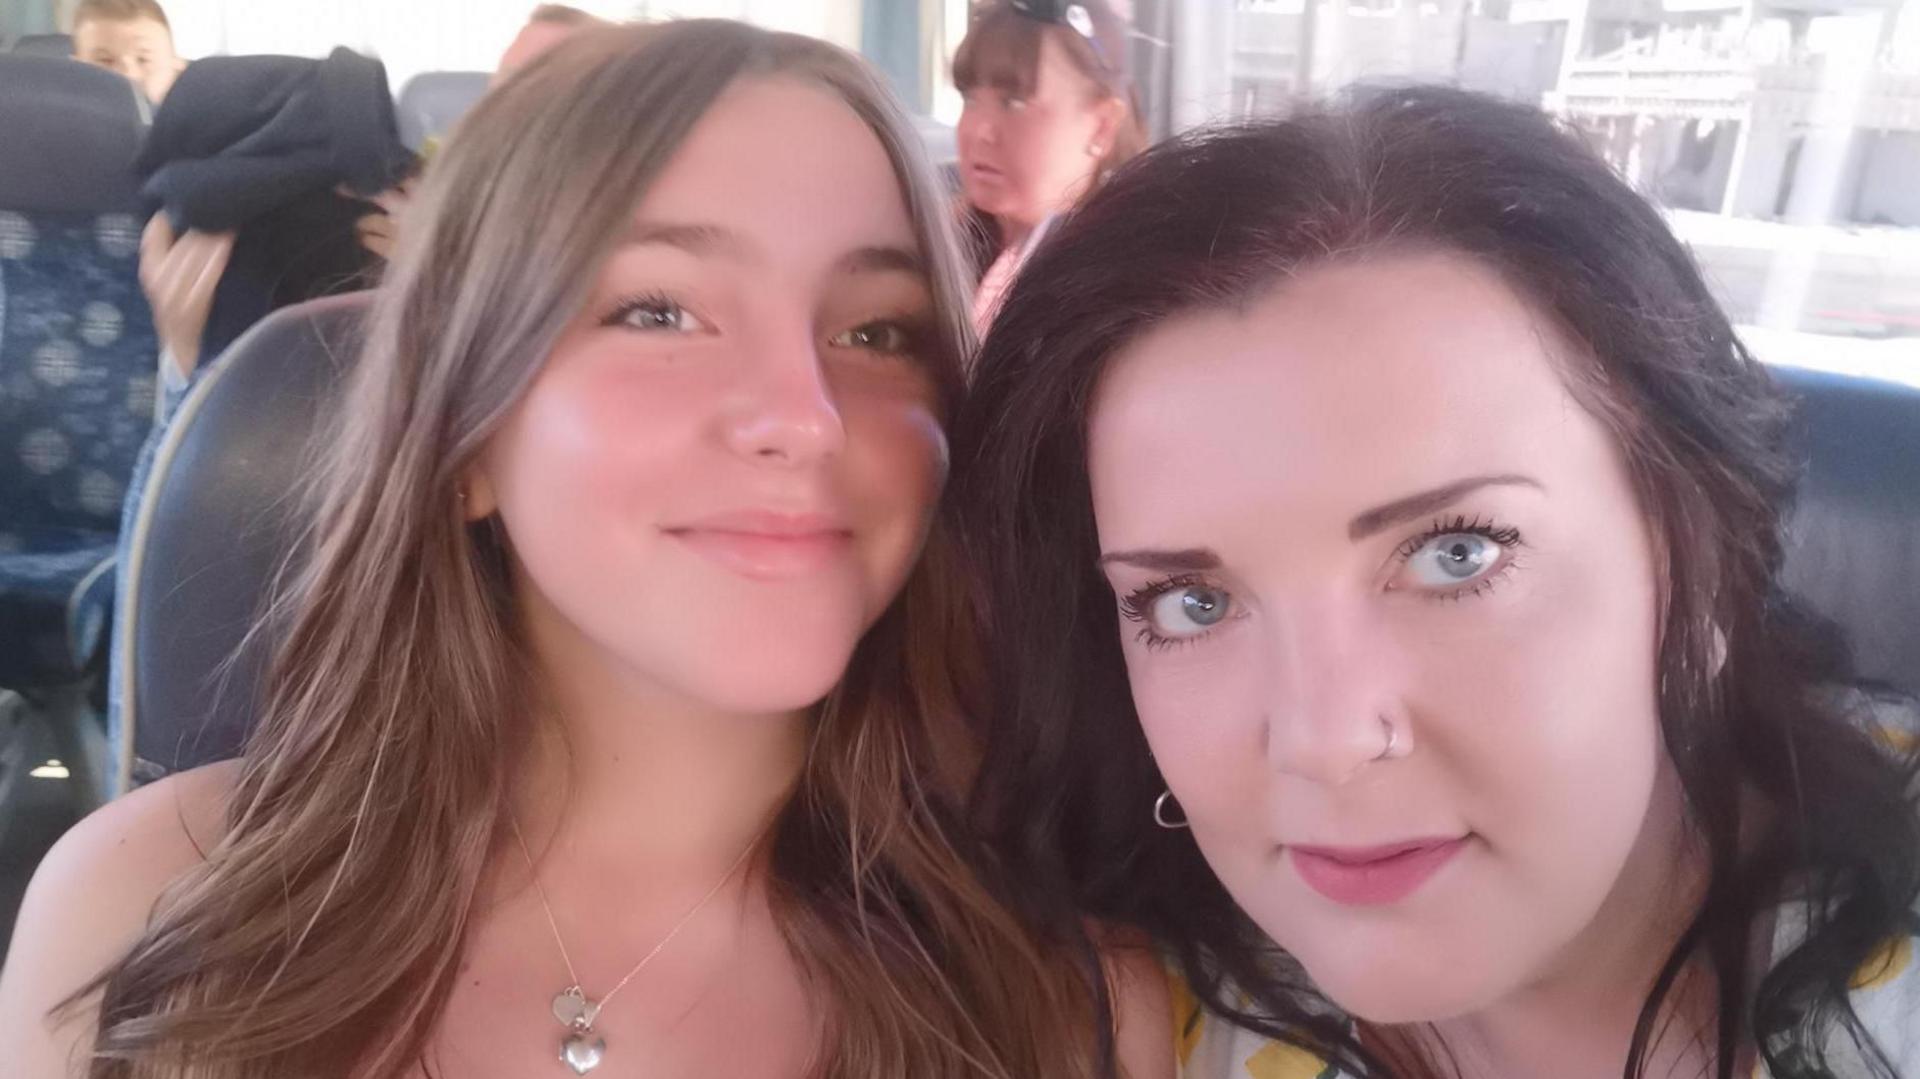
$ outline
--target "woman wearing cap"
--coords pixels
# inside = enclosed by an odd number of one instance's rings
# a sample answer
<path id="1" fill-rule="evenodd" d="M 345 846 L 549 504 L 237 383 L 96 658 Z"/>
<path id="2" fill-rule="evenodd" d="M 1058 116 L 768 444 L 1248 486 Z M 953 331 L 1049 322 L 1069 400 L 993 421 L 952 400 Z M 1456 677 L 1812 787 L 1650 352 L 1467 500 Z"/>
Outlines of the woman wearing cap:
<path id="1" fill-rule="evenodd" d="M 1129 71 L 1126 23 L 1106 0 L 990 0 L 979 8 L 953 62 L 954 80 L 965 101 L 957 132 L 961 184 L 978 280 L 973 307 L 974 326 L 984 333 L 1022 262 L 1043 237 L 1052 219 L 1072 206 L 1114 168 L 1140 151 L 1146 140 Z"/>

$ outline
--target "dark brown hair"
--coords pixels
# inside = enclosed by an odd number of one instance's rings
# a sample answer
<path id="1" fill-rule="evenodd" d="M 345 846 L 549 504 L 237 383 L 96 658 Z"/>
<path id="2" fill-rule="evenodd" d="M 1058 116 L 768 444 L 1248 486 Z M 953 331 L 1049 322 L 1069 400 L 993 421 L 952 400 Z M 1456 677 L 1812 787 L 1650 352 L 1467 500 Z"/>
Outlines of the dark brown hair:
<path id="1" fill-rule="evenodd" d="M 1330 258 L 1387 248 L 1438 248 L 1482 261 L 1585 348 L 1563 371 L 1571 392 L 1615 437 L 1666 566 L 1658 643 L 1659 723 L 1709 861 L 1705 898 L 1645 1002 L 1623 1073 L 1641 1076 L 1676 979 L 1694 961 L 1716 976 L 1717 1022 L 1699 1035 L 1717 1052 L 1717 1076 L 1732 1079 L 1737 1047 L 1755 1041 L 1779 1079 L 1826 1075 L 1826 1039 L 1855 1040 L 1884 1077 L 1893 1074 L 1847 1002 L 1849 978 L 1880 945 L 1914 931 L 1912 909 L 1920 888 L 1920 837 L 1911 761 L 1898 760 L 1865 732 L 1863 691 L 1847 691 L 1844 660 L 1778 586 L 1783 518 L 1797 480 L 1786 399 L 1736 336 L 1689 255 L 1658 215 L 1581 142 L 1537 110 L 1453 90 L 1393 90 L 1285 120 L 1191 135 L 1145 153 L 1089 198 L 1044 244 L 1014 285 L 976 365 L 972 393 L 955 429 L 955 507 L 980 576 L 992 675 L 992 733 L 975 801 L 979 822 L 1021 871 L 1077 901 L 1036 915 L 1064 927 L 1087 915 L 1149 931 L 1168 949 L 1207 1008 L 1371 1076 L 1408 1073 L 1361 1046 L 1303 975 L 1238 909 L 1188 834 L 1155 827 L 1151 807 L 1164 788 L 1132 706 L 1113 597 L 1100 574 L 1086 460 L 1088 407 L 1109 358 L 1162 320 L 1183 312 L 1231 305 Z M 1806 936 L 1765 970 L 1748 966 L 1753 934 L 1782 902 L 1808 901 Z"/>
<path id="2" fill-rule="evenodd" d="M 123 22 L 143 20 L 153 20 L 171 31 L 170 23 L 163 9 L 155 0 L 81 0 L 76 6 L 72 18 L 72 26 L 75 32 L 87 21 L 104 21 Z"/>
<path id="3" fill-rule="evenodd" d="M 582 30 L 484 96 L 429 173 L 379 294 L 334 434 L 323 442 L 308 549 L 263 626 L 283 627 L 219 842 L 165 892 L 141 938 L 86 993 L 101 992 L 91 1076 L 215 1079 L 397 1075 L 419 1060 L 455 986 L 484 869 L 501 846 L 508 794 L 538 701 L 519 640 L 504 537 L 487 523 L 469 527 L 457 507 L 458 484 L 577 312 L 639 199 L 714 101 L 739 78 L 800 79 L 835 95 L 866 123 L 889 156 L 927 266 L 936 326 L 922 356 L 952 406 L 969 340 L 964 290 L 941 195 L 910 125 L 866 66 L 820 41 L 719 20 Z M 949 664 L 954 603 L 937 530 L 901 596 L 860 643 L 839 686 L 819 710 L 802 776 L 767 840 L 769 902 L 817 1006 L 820 1076 L 1038 1077 L 1087 1075 L 1101 1049 L 1092 967 L 1030 935 L 1002 899 L 936 771 L 962 723 Z"/>

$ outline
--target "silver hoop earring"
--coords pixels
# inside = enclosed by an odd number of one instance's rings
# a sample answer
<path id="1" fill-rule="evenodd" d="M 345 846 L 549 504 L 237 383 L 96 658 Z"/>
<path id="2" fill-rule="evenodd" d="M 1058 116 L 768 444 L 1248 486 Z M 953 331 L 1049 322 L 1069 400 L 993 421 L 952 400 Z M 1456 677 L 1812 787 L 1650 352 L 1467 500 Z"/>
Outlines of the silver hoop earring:
<path id="1" fill-rule="evenodd" d="M 1153 811 L 1154 819 L 1157 825 L 1164 829 L 1173 830 L 1184 829 L 1188 827 L 1188 821 L 1183 816 L 1178 821 L 1169 820 L 1166 814 L 1166 808 L 1169 802 L 1173 801 L 1171 790 L 1165 790 L 1155 801 Z"/>
<path id="2" fill-rule="evenodd" d="M 1387 734 L 1387 741 L 1385 747 L 1373 760 L 1382 761 L 1392 758 L 1397 747 L 1398 738 L 1397 729 L 1393 723 L 1385 717 L 1381 716 L 1381 722 L 1385 726 Z"/>

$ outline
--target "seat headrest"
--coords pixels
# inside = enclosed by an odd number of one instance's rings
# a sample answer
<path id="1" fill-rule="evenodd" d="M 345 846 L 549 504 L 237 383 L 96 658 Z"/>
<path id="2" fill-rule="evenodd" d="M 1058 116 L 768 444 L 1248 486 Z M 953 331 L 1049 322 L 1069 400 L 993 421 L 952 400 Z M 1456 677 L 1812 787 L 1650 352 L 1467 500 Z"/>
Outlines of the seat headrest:
<path id="1" fill-rule="evenodd" d="M 0 53 L 0 195 L 0 210 L 31 213 L 131 211 L 141 206 L 131 166 L 146 128 L 147 107 L 132 83 L 118 74 L 70 59 Z"/>
<path id="2" fill-rule="evenodd" d="M 73 54 L 73 39 L 67 34 L 39 34 L 37 35 L 23 35 L 11 45 L 11 52 L 17 55 L 69 59 Z"/>
<path id="3" fill-rule="evenodd" d="M 1784 583 L 1845 632 L 1860 674 L 1920 695 L 1920 560 L 1920 389 L 1882 381 L 1781 367 L 1776 373 L 1780 382 L 1798 401 L 1807 467 L 1789 530 Z"/>
<path id="4" fill-rule="evenodd" d="M 127 607 L 113 659 L 125 688 L 123 728 L 133 731 L 132 753 L 169 771 L 234 756 L 256 712 L 265 656 L 260 649 L 240 650 L 296 537 L 295 494 L 307 472 L 314 435 L 358 352 L 361 329 L 373 293 L 359 291 L 282 308 L 257 324 L 225 351 L 182 404 L 157 453 L 128 542 L 123 602 Z"/>
<path id="5" fill-rule="evenodd" d="M 418 153 L 429 138 L 444 136 L 485 93 L 491 77 L 486 72 L 435 71 L 416 74 L 401 88 L 396 107 L 401 142 Z"/>

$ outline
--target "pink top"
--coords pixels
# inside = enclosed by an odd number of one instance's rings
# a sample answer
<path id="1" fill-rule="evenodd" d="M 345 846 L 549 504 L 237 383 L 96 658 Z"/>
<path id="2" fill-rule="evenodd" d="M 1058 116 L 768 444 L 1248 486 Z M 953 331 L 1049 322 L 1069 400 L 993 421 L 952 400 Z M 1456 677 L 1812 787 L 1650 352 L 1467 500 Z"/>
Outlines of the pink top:
<path id="1" fill-rule="evenodd" d="M 1050 216 L 1038 224 L 1020 245 L 1003 249 L 986 271 L 977 287 L 972 307 L 972 318 L 977 334 L 984 337 L 1019 271 L 1056 219 Z"/>

